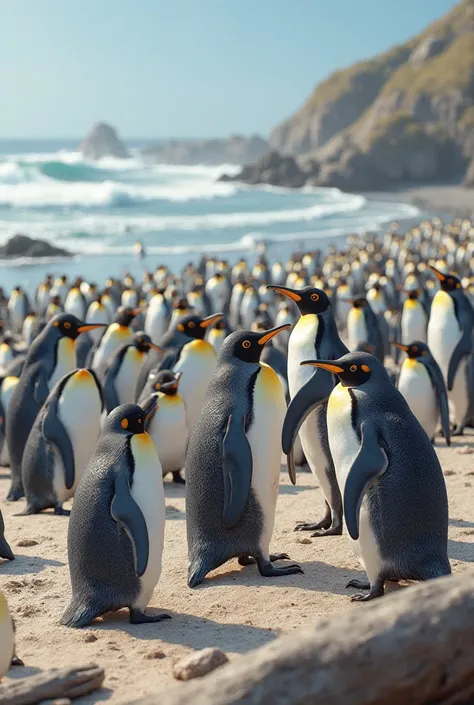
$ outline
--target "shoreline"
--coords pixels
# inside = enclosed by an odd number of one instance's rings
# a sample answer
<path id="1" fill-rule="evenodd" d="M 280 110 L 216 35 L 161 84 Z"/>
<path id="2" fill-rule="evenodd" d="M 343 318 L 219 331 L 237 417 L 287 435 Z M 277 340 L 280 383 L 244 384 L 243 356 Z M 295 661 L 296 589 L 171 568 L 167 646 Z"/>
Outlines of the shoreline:
<path id="1" fill-rule="evenodd" d="M 460 217 L 474 217 L 474 190 L 458 184 L 448 183 L 436 183 L 423 185 L 403 185 L 390 191 L 376 192 L 362 192 L 361 195 L 376 202 L 380 200 L 402 202 L 419 208 L 423 210 L 432 211 L 436 213 L 443 212 L 449 215 L 456 215 Z"/>

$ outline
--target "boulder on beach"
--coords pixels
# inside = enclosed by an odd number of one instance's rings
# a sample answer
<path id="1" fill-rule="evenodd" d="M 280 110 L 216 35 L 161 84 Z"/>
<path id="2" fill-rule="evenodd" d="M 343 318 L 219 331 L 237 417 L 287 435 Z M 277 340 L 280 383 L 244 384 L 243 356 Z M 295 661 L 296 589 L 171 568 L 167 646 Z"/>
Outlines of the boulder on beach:
<path id="1" fill-rule="evenodd" d="M 122 159 L 128 158 L 129 155 L 124 143 L 119 137 L 114 127 L 105 123 L 96 123 L 91 129 L 79 148 L 85 158 L 93 160 L 98 160 L 105 157 L 112 157 Z"/>
<path id="2" fill-rule="evenodd" d="M 234 176 L 225 174 L 220 177 L 220 181 L 239 181 L 253 185 L 263 183 L 271 185 L 292 188 L 302 187 L 307 181 L 308 175 L 299 165 L 295 157 L 282 155 L 276 151 L 272 151 L 267 153 L 254 163 L 244 166 L 240 172 Z"/>
<path id="3" fill-rule="evenodd" d="M 0 246 L 0 258 L 6 258 L 31 257 L 35 258 L 46 257 L 57 257 L 72 256 L 72 253 L 64 249 L 52 245 L 48 242 L 40 239 L 34 239 L 22 234 L 16 234 L 7 241 L 4 245 Z"/>

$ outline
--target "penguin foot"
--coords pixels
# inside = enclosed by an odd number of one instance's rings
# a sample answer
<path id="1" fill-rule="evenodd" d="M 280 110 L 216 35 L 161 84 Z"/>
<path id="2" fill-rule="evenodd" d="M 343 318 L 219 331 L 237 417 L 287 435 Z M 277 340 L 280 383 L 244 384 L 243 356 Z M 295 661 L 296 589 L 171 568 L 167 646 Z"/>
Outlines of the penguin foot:
<path id="1" fill-rule="evenodd" d="M 270 554 L 270 561 L 273 562 L 280 560 L 290 560 L 290 556 L 288 554 L 284 553 L 279 553 L 281 554 Z"/>
<path id="2" fill-rule="evenodd" d="M 238 561 L 239 565 L 243 566 L 247 566 L 252 565 L 256 563 L 256 560 L 252 557 L 247 555 L 243 555 L 238 558 Z"/>
<path id="3" fill-rule="evenodd" d="M 306 531 L 325 530 L 329 529 L 331 525 L 331 519 L 322 518 L 324 519 L 319 522 L 314 523 L 298 522 L 293 531 Z"/>
<path id="4" fill-rule="evenodd" d="M 172 473 L 173 479 L 173 483 L 184 485 L 185 485 L 185 479 L 181 476 L 180 472 L 182 471 L 176 471 Z"/>
<path id="5" fill-rule="evenodd" d="M 24 492 L 22 487 L 20 486 L 14 486 L 12 485 L 7 496 L 7 500 L 13 502 L 17 501 L 23 497 L 24 497 Z"/>
<path id="6" fill-rule="evenodd" d="M 69 510 L 64 509 L 62 506 L 56 506 L 54 509 L 54 515 L 61 516 L 70 516 L 71 511 Z"/>
<path id="7" fill-rule="evenodd" d="M 377 579 L 370 589 L 369 593 L 366 595 L 358 594 L 354 595 L 350 598 L 352 602 L 358 602 L 369 601 L 380 597 L 384 595 L 384 579 Z"/>
<path id="8" fill-rule="evenodd" d="M 292 564 L 284 567 L 278 568 L 274 567 L 270 561 L 266 561 L 262 559 L 257 559 L 258 570 L 263 577 L 276 577 L 300 573 L 304 574 L 303 569 L 297 564 Z"/>
<path id="9" fill-rule="evenodd" d="M 2 538 L 1 540 L 0 538 L 0 558 L 3 558 L 11 561 L 15 558 L 13 553 L 9 545 L 5 539 L 6 538 Z"/>
<path id="10" fill-rule="evenodd" d="M 135 624 L 156 623 L 166 620 L 171 619 L 171 616 L 166 614 L 154 615 L 147 615 L 144 611 L 137 609 L 129 608 L 130 614 L 130 620 L 131 624 Z"/>
<path id="11" fill-rule="evenodd" d="M 347 583 L 346 588 L 352 587 L 363 590 L 370 590 L 370 583 L 368 580 L 366 581 L 354 579 L 352 580 L 351 580 Z"/>
<path id="12" fill-rule="evenodd" d="M 457 425 L 454 429 L 451 434 L 452 437 L 457 436 L 463 436 L 464 434 L 464 426 L 462 425 Z"/>
<path id="13" fill-rule="evenodd" d="M 318 537 L 331 536 L 342 535 L 343 529 L 342 524 L 336 524 L 338 525 L 333 525 L 326 529 L 320 529 L 311 534 L 311 537 Z"/>
<path id="14" fill-rule="evenodd" d="M 11 664 L 9 664 L 13 667 L 23 667 L 25 666 L 24 662 L 15 655 L 12 657 Z"/>

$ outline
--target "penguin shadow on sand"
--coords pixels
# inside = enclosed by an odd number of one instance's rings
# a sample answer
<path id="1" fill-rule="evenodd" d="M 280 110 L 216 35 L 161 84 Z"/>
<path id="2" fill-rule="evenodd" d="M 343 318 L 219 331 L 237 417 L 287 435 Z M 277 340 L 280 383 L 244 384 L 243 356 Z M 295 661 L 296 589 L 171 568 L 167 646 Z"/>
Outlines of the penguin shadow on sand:
<path id="1" fill-rule="evenodd" d="M 35 667 L 31 667 L 26 665 L 20 668 L 12 667 L 8 672 L 7 677 L 12 680 L 18 680 L 32 676 L 41 673 L 42 669 Z"/>
<path id="2" fill-rule="evenodd" d="M 470 542 L 450 539 L 448 541 L 448 558 L 451 560 L 457 560 L 469 563 L 474 562 L 474 543 Z M 471 533 L 474 533 L 473 529 Z"/>
<path id="3" fill-rule="evenodd" d="M 184 499 L 185 495 L 185 486 L 164 480 L 163 484 L 166 504 L 166 520 L 185 520 L 186 516 L 185 511 L 182 510 L 175 505 L 174 501 L 178 499 Z"/>
<path id="4" fill-rule="evenodd" d="M 165 609 L 172 619 L 158 624 L 145 624 L 130 626 L 127 610 L 123 610 L 113 613 L 106 614 L 102 620 L 96 620 L 91 626 L 95 633 L 104 632 L 113 640 L 113 632 L 124 631 L 131 635 L 134 639 L 155 642 L 158 638 L 164 645 L 169 644 L 181 645 L 197 649 L 216 646 L 224 651 L 231 651 L 241 653 L 252 650 L 273 640 L 277 635 L 268 629 L 243 624 L 221 623 L 205 618 L 188 614 L 175 613 L 171 610 Z M 147 614 L 162 613 L 163 609 L 148 607 Z"/>
<path id="5" fill-rule="evenodd" d="M 15 560 L 11 561 L 0 559 L 0 566 L 2 570 L 2 576 L 4 578 L 29 574 L 36 574 L 48 567 L 63 567 L 65 563 L 57 560 L 45 558 L 41 556 L 35 556 L 20 554 L 14 550 Z"/>

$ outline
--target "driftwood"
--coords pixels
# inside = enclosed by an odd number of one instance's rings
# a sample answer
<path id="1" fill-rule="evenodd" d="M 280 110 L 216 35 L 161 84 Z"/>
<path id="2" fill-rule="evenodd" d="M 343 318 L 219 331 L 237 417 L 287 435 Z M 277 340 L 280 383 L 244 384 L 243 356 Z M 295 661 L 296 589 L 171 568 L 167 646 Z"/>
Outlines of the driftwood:
<path id="1" fill-rule="evenodd" d="M 454 577 L 449 577 L 410 587 L 376 601 L 357 606 L 328 620 L 320 620 L 302 630 L 296 631 L 244 656 L 239 657 L 206 677 L 138 700 L 139 705 L 181 705 L 186 702 L 195 705 L 353 705 L 442 705 L 466 705 L 474 695 L 474 573 L 465 573 Z"/>
<path id="2" fill-rule="evenodd" d="M 33 705 L 47 701 L 65 701 L 86 695 L 101 687 L 105 676 L 104 670 L 93 664 L 88 664 L 84 666 L 68 668 L 47 670 L 36 675 L 10 682 L 4 685 L 0 685 L 0 705 Z"/>

